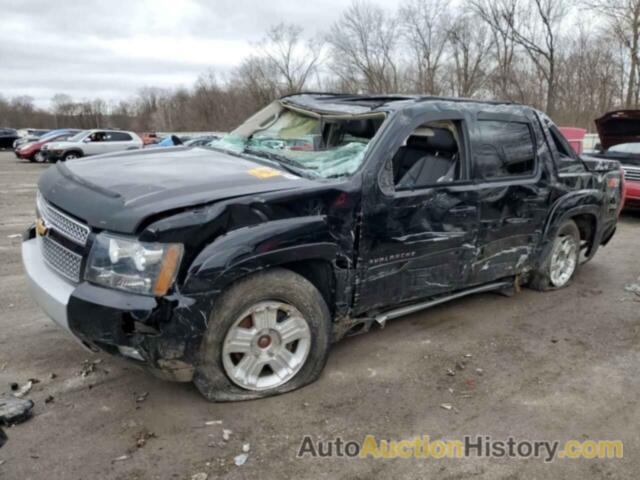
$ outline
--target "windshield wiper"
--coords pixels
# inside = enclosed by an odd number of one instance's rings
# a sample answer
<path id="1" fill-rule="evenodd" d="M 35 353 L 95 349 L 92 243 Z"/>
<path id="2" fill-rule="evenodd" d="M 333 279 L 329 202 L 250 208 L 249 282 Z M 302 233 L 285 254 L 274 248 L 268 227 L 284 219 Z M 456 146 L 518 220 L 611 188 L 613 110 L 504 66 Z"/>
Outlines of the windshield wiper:
<path id="1" fill-rule="evenodd" d="M 285 156 L 270 152 L 249 147 L 245 147 L 242 153 L 248 153 L 252 155 L 268 159 L 277 164 L 286 170 L 299 176 L 305 177 L 309 175 L 303 170 L 306 168 L 297 162 L 291 160 Z"/>

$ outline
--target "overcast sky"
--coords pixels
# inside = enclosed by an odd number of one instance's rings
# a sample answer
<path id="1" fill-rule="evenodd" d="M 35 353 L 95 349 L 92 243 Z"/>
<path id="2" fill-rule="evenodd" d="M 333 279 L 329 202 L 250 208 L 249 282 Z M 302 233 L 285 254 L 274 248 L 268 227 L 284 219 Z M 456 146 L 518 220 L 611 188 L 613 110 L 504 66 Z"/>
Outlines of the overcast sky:
<path id="1" fill-rule="evenodd" d="M 197 76 L 210 68 L 227 73 L 250 51 L 250 42 L 258 41 L 269 26 L 282 21 L 293 22 L 305 27 L 311 35 L 333 23 L 348 4 L 345 0 L 302 1 L 298 0 L 105 0 L 101 1 L 41 0 L 0 0 L 0 94 L 5 97 L 31 95 L 39 106 L 47 106 L 54 93 L 67 93 L 75 99 L 102 97 L 109 100 L 128 97 L 144 86 L 172 87 L 191 86 Z M 398 1 L 375 0 L 378 4 L 394 9 Z"/>

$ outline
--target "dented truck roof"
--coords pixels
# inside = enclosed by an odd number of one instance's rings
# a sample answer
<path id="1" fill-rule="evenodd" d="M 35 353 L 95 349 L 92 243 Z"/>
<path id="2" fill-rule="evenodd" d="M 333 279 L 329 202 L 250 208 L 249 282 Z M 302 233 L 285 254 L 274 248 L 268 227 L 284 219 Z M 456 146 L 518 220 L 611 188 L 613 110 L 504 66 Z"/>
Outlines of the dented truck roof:
<path id="1" fill-rule="evenodd" d="M 409 108 L 417 103 L 432 102 L 435 108 L 440 104 L 453 103 L 458 108 L 478 110 L 496 109 L 503 112 L 505 107 L 514 111 L 531 110 L 531 108 L 511 102 L 489 101 L 483 101 L 472 99 L 453 97 L 394 94 L 361 94 L 317 93 L 301 93 L 282 97 L 281 102 L 286 105 L 291 105 L 317 112 L 329 114 L 350 114 L 355 115 L 376 112 L 384 112 Z"/>

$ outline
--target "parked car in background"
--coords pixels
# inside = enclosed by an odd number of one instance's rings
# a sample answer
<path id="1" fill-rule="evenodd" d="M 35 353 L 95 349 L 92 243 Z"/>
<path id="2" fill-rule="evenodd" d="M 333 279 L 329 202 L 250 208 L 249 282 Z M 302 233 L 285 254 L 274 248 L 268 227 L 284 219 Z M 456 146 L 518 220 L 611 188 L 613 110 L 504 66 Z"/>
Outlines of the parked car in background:
<path id="1" fill-rule="evenodd" d="M 549 118 L 535 109 L 520 105 L 417 96 L 298 94 L 275 101 L 224 137 L 201 148 L 177 147 L 123 152 L 48 168 L 38 181 L 37 220 L 22 238 L 23 263 L 34 297 L 52 319 L 87 346 L 130 359 L 164 378 L 193 382 L 209 400 L 241 400 L 285 393 L 318 379 L 334 341 L 395 318 L 471 294 L 490 291 L 512 292 L 523 284 L 542 291 L 566 287 L 580 268 L 579 252 L 591 258 L 615 233 L 621 198 L 621 172 L 619 162 L 578 157 Z"/>
<path id="2" fill-rule="evenodd" d="M 158 137 L 157 133 L 149 132 L 147 133 L 143 133 L 141 137 L 143 142 L 143 145 L 151 145 L 159 142 L 160 140 L 159 135 Z"/>
<path id="3" fill-rule="evenodd" d="M 583 143 L 587 130 L 582 128 L 572 127 L 559 127 L 560 132 L 562 133 L 569 143 L 575 152 L 579 155 L 583 153 Z"/>
<path id="4" fill-rule="evenodd" d="M 0 149 L 7 149 L 12 148 L 15 141 L 19 138 L 16 130 L 11 128 L 0 128 Z"/>
<path id="5" fill-rule="evenodd" d="M 142 140 L 136 133 L 128 131 L 95 129 L 83 131 L 63 142 L 51 142 L 45 152 L 48 161 L 53 163 L 61 160 L 65 161 L 82 157 L 142 148 L 143 144 Z"/>
<path id="6" fill-rule="evenodd" d="M 619 110 L 610 112 L 595 120 L 596 125 L 600 139 L 600 148 L 598 152 L 591 154 L 593 157 L 616 160 L 620 162 L 624 171 L 625 192 L 624 209 L 640 210 L 640 110 Z"/>
<path id="7" fill-rule="evenodd" d="M 36 141 L 44 135 L 51 131 L 50 130 L 42 129 L 17 129 L 18 134 L 18 138 L 14 141 L 13 146 L 14 150 L 20 146 L 30 142 Z"/>
<path id="8" fill-rule="evenodd" d="M 48 143 L 66 141 L 78 134 L 82 130 L 74 129 L 67 130 L 56 130 L 44 135 L 39 140 L 22 145 L 14 150 L 16 157 L 29 160 L 29 161 L 41 163 L 47 160 L 45 155 L 42 150 Z"/>

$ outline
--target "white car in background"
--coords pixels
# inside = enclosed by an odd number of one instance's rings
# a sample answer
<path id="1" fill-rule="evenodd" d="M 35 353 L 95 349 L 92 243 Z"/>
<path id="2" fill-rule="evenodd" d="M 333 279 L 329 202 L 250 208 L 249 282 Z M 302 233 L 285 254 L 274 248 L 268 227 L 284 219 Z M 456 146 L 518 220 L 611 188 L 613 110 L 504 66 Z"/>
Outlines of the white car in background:
<path id="1" fill-rule="evenodd" d="M 93 130 L 86 130 L 63 142 L 50 143 L 46 151 L 47 160 L 53 163 L 60 160 L 64 161 L 92 155 L 96 155 L 120 151 L 131 150 L 142 148 L 143 144 L 142 140 L 136 133 L 128 131 L 116 130 L 95 129 Z"/>

